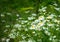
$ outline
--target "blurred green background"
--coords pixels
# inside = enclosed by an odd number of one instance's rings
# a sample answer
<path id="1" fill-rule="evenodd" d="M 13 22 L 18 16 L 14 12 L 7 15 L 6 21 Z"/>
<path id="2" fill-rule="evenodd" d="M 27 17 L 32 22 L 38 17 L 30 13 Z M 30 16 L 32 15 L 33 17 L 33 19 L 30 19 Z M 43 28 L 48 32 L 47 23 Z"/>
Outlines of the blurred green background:
<path id="1" fill-rule="evenodd" d="M 0 0 L 0 42 L 60 42 L 60 0 Z"/>

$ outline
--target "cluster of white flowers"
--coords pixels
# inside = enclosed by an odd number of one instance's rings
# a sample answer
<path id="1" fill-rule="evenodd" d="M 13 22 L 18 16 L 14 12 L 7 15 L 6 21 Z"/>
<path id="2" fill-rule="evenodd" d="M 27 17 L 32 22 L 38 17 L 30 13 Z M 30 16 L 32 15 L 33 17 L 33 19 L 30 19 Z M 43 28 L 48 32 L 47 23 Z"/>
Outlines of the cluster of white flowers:
<path id="1" fill-rule="evenodd" d="M 10 25 L 6 25 L 5 27 L 10 27 Z"/>
<path id="2" fill-rule="evenodd" d="M 60 21 L 60 20 L 55 19 L 54 22 L 58 23 L 59 25 Z"/>
<path id="3" fill-rule="evenodd" d="M 33 12 L 32 16 L 36 16 L 35 12 L 34 14 Z"/>
<path id="4" fill-rule="evenodd" d="M 24 26 L 23 28 L 25 28 L 26 24 L 25 23 L 29 24 L 32 25 L 28 28 L 31 29 L 36 30 L 40 31 L 40 30 L 44 29 L 44 33 L 49 36 L 51 36 L 51 34 L 48 30 L 50 26 L 50 28 L 54 27 L 55 24 L 50 21 L 52 21 L 58 24 L 60 23 L 60 20 L 59 20 L 55 18 L 56 16 L 55 17 L 54 13 L 49 15 L 45 17 L 44 15 L 39 16 L 38 19 L 35 18 L 36 14 L 33 13 L 32 16 L 28 17 L 28 20 L 20 20 L 22 21 L 18 20 L 22 23 L 20 24 L 16 24 L 15 23 L 14 28 L 19 28 L 17 29 L 21 30 L 21 27 Z M 19 33 L 16 34 L 16 32 L 15 34 L 13 30 L 12 32 L 14 33 L 9 35 L 12 37 L 12 35 L 14 39 L 15 36 L 12 34 L 19 35 Z M 44 10 L 48 7 L 45 7 L 40 10 L 41 11 L 46 11 Z M 23 36 L 22 35 L 22 39 L 25 39 L 27 37 Z M 28 21 L 34 20 L 33 19 L 37 19 L 33 21 L 32 23 Z M 35 31 L 31 32 L 36 35 L 37 35 Z M 27 27 L 25 30 L 26 31 L 28 31 Z M 56 36 L 53 36 L 53 38 L 56 38 Z M 43 27 L 46 25 L 47 25 L 47 27 Z M 33 42 L 31 41 L 27 40 L 29 41 L 27 42 Z M 59 30 L 59 28 L 55 29 L 58 30 Z M 52 39 L 51 37 L 50 40 Z M 19 16 L 18 14 L 17 16 Z M 30 23 L 31 23 L 32 24 L 30 24 Z"/>
<path id="5" fill-rule="evenodd" d="M 33 17 L 28 17 L 28 20 L 32 20 L 36 18 L 32 16 Z"/>
<path id="6" fill-rule="evenodd" d="M 46 12 L 46 8 L 48 7 L 41 7 L 43 8 L 38 10 L 41 12 Z"/>
<path id="7" fill-rule="evenodd" d="M 5 15 L 3 14 L 1 14 L 1 17 L 5 17 Z"/>
<path id="8" fill-rule="evenodd" d="M 33 29 L 40 30 L 40 27 L 44 25 L 46 21 L 44 20 L 44 16 L 39 16 L 39 18 L 35 20 L 35 21 L 31 23 L 31 25 L 30 29 Z M 44 21 L 41 21 L 42 20 Z"/>
<path id="9" fill-rule="evenodd" d="M 45 34 L 50 36 L 51 34 L 49 31 L 45 30 Z"/>
<path id="10" fill-rule="evenodd" d="M 39 30 L 41 30 L 41 27 L 45 27 L 43 26 L 46 25 L 45 23 L 47 23 L 48 28 L 49 27 L 51 27 L 49 26 L 54 27 L 55 24 L 54 23 L 50 23 L 52 22 L 50 21 L 57 22 L 58 25 L 60 23 L 59 20 L 58 20 L 54 18 L 56 16 L 53 14 L 51 14 L 46 17 L 42 16 L 37 17 L 39 18 L 37 19 L 31 23 L 31 25 L 30 29 Z M 50 18 L 51 20 L 52 21 L 49 20 Z"/>
<path id="11" fill-rule="evenodd" d="M 16 36 L 15 37 L 16 32 L 15 34 L 11 33 L 9 35 L 10 38 L 15 38 Z"/>
<path id="12" fill-rule="evenodd" d="M 57 42 L 56 36 L 54 35 L 55 36 L 50 36 L 49 40 L 54 41 L 52 42 Z"/>
<path id="13" fill-rule="evenodd" d="M 7 13 L 7 15 L 13 15 L 11 13 Z"/>
<path id="14" fill-rule="evenodd" d="M 16 32 L 16 29 L 12 29 L 10 34 L 9 35 L 10 38 L 14 38 L 19 35 L 19 32 Z"/>
<path id="15" fill-rule="evenodd" d="M 60 8 L 54 8 L 58 11 L 60 11 Z"/>
<path id="16" fill-rule="evenodd" d="M 19 24 L 15 24 L 14 27 L 16 28 L 20 28 L 22 26 Z"/>
<path id="17" fill-rule="evenodd" d="M 27 20 L 23 20 L 22 19 L 21 24 L 27 23 L 29 21 Z"/>
<path id="18" fill-rule="evenodd" d="M 55 3 L 52 5 L 59 6 L 57 5 L 59 4 Z"/>
<path id="19" fill-rule="evenodd" d="M 21 15 L 18 14 L 15 16 L 19 17 Z"/>

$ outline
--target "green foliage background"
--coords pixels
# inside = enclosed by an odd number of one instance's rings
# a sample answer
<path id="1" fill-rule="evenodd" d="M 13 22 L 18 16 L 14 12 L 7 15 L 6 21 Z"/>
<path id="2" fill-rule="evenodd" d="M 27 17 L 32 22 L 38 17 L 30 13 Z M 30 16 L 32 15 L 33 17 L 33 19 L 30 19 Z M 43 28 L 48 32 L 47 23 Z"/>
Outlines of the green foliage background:
<path id="1" fill-rule="evenodd" d="M 60 42 L 60 0 L 0 0 L 0 42 Z"/>

